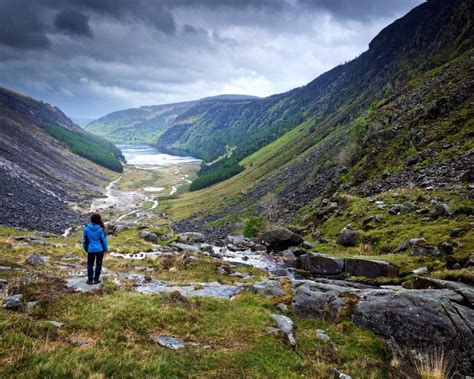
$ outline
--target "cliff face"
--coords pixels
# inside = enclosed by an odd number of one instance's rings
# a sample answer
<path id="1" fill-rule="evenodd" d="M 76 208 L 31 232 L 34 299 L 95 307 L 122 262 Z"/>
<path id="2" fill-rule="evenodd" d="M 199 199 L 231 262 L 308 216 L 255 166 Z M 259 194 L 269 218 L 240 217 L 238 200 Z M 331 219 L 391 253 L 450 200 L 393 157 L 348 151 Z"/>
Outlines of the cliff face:
<path id="1" fill-rule="evenodd" d="M 68 118 L 57 108 L 1 88 L 0 93 L 0 199 L 1 205 L 0 224 L 57 232 L 62 232 L 65 227 L 83 222 L 83 217 L 71 211 L 68 206 L 69 202 L 100 195 L 100 187 L 108 181 L 106 174 L 108 171 L 77 155 L 68 150 L 63 143 L 48 135 L 43 129 L 43 125 L 55 125 L 59 129 L 81 134 L 81 129 Z"/>

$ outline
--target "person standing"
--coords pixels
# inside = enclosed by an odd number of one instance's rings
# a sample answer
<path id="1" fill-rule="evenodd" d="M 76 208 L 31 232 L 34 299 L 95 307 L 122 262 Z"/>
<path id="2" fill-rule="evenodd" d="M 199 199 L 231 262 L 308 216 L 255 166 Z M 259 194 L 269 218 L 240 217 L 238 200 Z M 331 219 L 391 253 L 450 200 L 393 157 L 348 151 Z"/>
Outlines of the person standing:
<path id="1" fill-rule="evenodd" d="M 95 213 L 91 215 L 91 223 L 86 226 L 83 233 L 82 242 L 83 247 L 88 256 L 87 263 L 87 269 L 88 277 L 87 284 L 97 284 L 101 282 L 100 278 L 102 267 L 103 258 L 105 253 L 108 252 L 108 244 L 105 226 L 99 213 Z M 95 264 L 95 273 L 94 270 L 94 262 Z"/>

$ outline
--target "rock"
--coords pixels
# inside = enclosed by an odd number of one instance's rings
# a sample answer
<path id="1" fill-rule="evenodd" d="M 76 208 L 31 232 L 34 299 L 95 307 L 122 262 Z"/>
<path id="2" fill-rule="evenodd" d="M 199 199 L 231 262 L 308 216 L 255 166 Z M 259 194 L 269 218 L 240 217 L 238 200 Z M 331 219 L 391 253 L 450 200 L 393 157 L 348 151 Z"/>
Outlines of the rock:
<path id="1" fill-rule="evenodd" d="M 214 252 L 213 247 L 213 246 L 206 243 L 201 243 L 199 246 L 199 248 L 200 250 L 208 253 L 211 254 Z"/>
<path id="2" fill-rule="evenodd" d="M 290 310 L 289 309 L 287 305 L 283 303 L 278 303 L 280 304 L 277 304 L 276 308 L 281 311 L 281 312 L 286 313 Z"/>
<path id="3" fill-rule="evenodd" d="M 432 345 L 450 352 L 458 367 L 463 373 L 474 372 L 474 362 L 472 358 L 472 352 L 474 348 L 474 336 L 473 332 L 474 316 L 472 309 L 462 305 L 463 297 L 450 290 L 401 290 L 399 291 L 391 291 L 380 294 L 369 291 L 362 295 L 360 300 L 355 307 L 352 319 L 357 326 L 367 328 L 383 338 L 393 341 L 399 345 L 425 349 Z"/>
<path id="4" fill-rule="evenodd" d="M 474 212 L 473 208 L 469 206 L 463 206 L 465 205 L 461 206 L 454 212 L 455 217 L 456 216 L 463 215 L 467 216 L 471 216 Z"/>
<path id="5" fill-rule="evenodd" d="M 474 266 L 474 253 L 471 253 L 471 254 L 466 263 L 466 266 Z"/>
<path id="6" fill-rule="evenodd" d="M 158 242 L 158 237 L 156 234 L 149 231 L 145 229 L 144 229 L 140 231 L 140 237 L 146 241 L 157 244 L 156 243 Z"/>
<path id="7" fill-rule="evenodd" d="M 356 246 L 357 242 L 357 238 L 358 236 L 357 232 L 351 230 L 346 228 L 344 228 L 341 232 L 336 242 L 341 245 L 347 247 Z"/>
<path id="8" fill-rule="evenodd" d="M 231 267 L 224 265 L 220 265 L 222 266 L 217 267 L 217 272 L 222 275 L 228 275 L 232 274 L 233 271 L 232 271 Z"/>
<path id="9" fill-rule="evenodd" d="M 452 253 L 454 249 L 453 245 L 449 242 L 445 241 L 446 242 L 442 242 L 439 246 L 439 250 L 444 253 L 446 254 L 450 254 Z"/>
<path id="10" fill-rule="evenodd" d="M 315 244 L 312 242 L 308 241 L 304 241 L 302 245 L 303 248 L 306 249 L 310 249 L 314 248 Z"/>
<path id="11" fill-rule="evenodd" d="M 183 251 L 193 253 L 199 253 L 200 251 L 198 247 L 191 245 L 180 243 L 172 243 L 174 244 L 169 245 L 178 249 L 178 251 Z"/>
<path id="12" fill-rule="evenodd" d="M 404 205 L 399 204 L 395 204 L 389 209 L 389 213 L 395 215 L 397 215 L 406 214 L 410 212 L 410 208 L 409 208 Z"/>
<path id="13" fill-rule="evenodd" d="M 8 283 L 8 281 L 4 279 L 0 278 L 0 289 L 5 288 Z"/>
<path id="14" fill-rule="evenodd" d="M 43 258 L 37 254 L 36 253 L 32 253 L 25 261 L 25 263 L 32 266 L 37 266 L 44 265 L 45 263 Z"/>
<path id="15" fill-rule="evenodd" d="M 196 232 L 183 232 L 179 237 L 179 242 L 186 243 L 190 243 L 188 242 L 195 243 L 202 243 L 206 240 L 204 234 Z"/>
<path id="16" fill-rule="evenodd" d="M 451 237 L 456 237 L 454 238 L 462 236 L 465 232 L 466 231 L 462 228 L 456 228 L 452 230 L 450 234 Z"/>
<path id="17" fill-rule="evenodd" d="M 333 375 L 334 379 L 352 379 L 352 377 L 339 371 L 335 368 L 333 370 Z"/>
<path id="18" fill-rule="evenodd" d="M 30 309 L 34 307 L 38 304 L 38 301 L 30 301 L 26 303 L 27 310 L 28 309 Z"/>
<path id="19" fill-rule="evenodd" d="M 250 287 L 251 290 L 260 295 L 271 297 L 283 296 L 285 293 L 280 282 L 277 280 L 267 280 L 265 281 L 253 283 Z"/>
<path id="20" fill-rule="evenodd" d="M 182 340 L 169 336 L 157 336 L 153 338 L 154 342 L 164 347 L 177 350 L 178 349 L 184 348 L 184 343 Z"/>
<path id="21" fill-rule="evenodd" d="M 369 278 L 384 277 L 396 277 L 398 274 L 398 268 L 391 264 L 383 261 L 371 260 L 355 258 L 346 258 L 345 261 L 345 270 L 347 274 L 354 276 L 361 276 Z"/>
<path id="22" fill-rule="evenodd" d="M 335 275 L 342 274 L 345 268 L 344 259 L 338 258 L 332 258 L 321 255 L 317 253 L 313 253 L 309 253 L 301 256 L 300 259 L 301 267 L 305 270 L 315 275 Z"/>
<path id="23" fill-rule="evenodd" d="M 418 256 L 437 256 L 441 254 L 440 250 L 435 246 L 425 245 L 414 245 L 411 251 L 411 255 Z"/>
<path id="24" fill-rule="evenodd" d="M 56 321 L 51 320 L 47 320 L 49 321 L 45 321 L 49 324 L 57 328 L 62 328 L 64 325 L 64 323 Z"/>
<path id="25" fill-rule="evenodd" d="M 297 262 L 297 259 L 294 253 L 290 250 L 285 250 L 281 252 L 281 256 L 285 264 L 286 264 L 289 266 L 295 267 Z"/>
<path id="26" fill-rule="evenodd" d="M 226 244 L 231 244 L 236 246 L 243 245 L 246 241 L 245 242 L 245 237 L 241 235 L 237 236 L 234 236 L 228 235 L 225 241 Z"/>
<path id="27" fill-rule="evenodd" d="M 425 239 L 423 238 L 413 238 L 400 244 L 397 250 L 399 252 L 405 251 L 409 248 L 414 246 L 417 245 L 423 244 L 425 241 Z"/>
<path id="28" fill-rule="evenodd" d="M 297 246 L 303 243 L 303 238 L 297 234 L 287 229 L 283 228 L 279 228 L 270 230 L 263 233 L 258 236 L 258 240 L 260 241 L 271 249 L 276 250 L 284 250 L 291 246 Z"/>
<path id="29" fill-rule="evenodd" d="M 330 338 L 323 330 L 317 329 L 315 333 L 317 339 L 323 342 L 324 343 L 330 342 L 331 339 Z"/>
<path id="30" fill-rule="evenodd" d="M 160 236 L 160 241 L 166 241 L 174 237 L 173 236 L 172 234 L 163 234 L 161 235 Z"/>
<path id="31" fill-rule="evenodd" d="M 430 212 L 430 216 L 431 218 L 450 217 L 452 216 L 452 212 L 446 204 L 439 204 L 439 203 L 434 205 Z"/>
<path id="32" fill-rule="evenodd" d="M 379 214 L 375 214 L 377 215 L 371 216 L 363 220 L 363 225 L 367 225 L 372 222 L 379 222 L 383 219 L 383 215 Z"/>
<path id="33" fill-rule="evenodd" d="M 417 275 L 424 275 L 428 273 L 428 268 L 423 266 L 424 267 L 415 268 L 417 269 L 412 270 L 412 274 L 413 273 Z"/>
<path id="34" fill-rule="evenodd" d="M 3 299 L 3 308 L 11 310 L 19 310 L 21 309 L 23 304 L 22 302 L 23 298 L 23 294 L 18 294 L 10 296 L 9 296 Z"/>
<path id="35" fill-rule="evenodd" d="M 75 278 L 70 278 L 66 280 L 66 286 L 73 289 L 78 292 L 91 292 L 99 290 L 102 286 L 103 282 L 102 282 L 98 284 L 91 285 L 87 284 L 87 278 L 83 277 L 73 277 Z"/>
<path id="36" fill-rule="evenodd" d="M 287 335 L 288 341 L 289 342 L 291 346 L 296 346 L 296 341 L 294 335 L 294 325 L 292 320 L 288 317 L 283 315 L 273 314 L 272 315 L 273 319 L 275 320 L 280 330 Z"/>
<path id="37" fill-rule="evenodd" d="M 70 340 L 71 344 L 75 345 L 80 347 L 83 346 L 90 344 L 90 342 L 89 340 L 78 337 L 71 337 Z"/>

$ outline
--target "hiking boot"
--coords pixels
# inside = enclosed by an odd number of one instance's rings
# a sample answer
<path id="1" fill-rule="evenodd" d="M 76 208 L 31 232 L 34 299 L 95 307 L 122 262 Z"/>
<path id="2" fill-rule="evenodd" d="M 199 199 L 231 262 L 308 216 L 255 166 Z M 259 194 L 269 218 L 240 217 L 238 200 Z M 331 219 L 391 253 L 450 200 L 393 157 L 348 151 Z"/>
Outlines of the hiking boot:
<path id="1" fill-rule="evenodd" d="M 99 280 L 94 280 L 93 284 L 97 284 L 101 283 L 101 282 L 100 278 Z"/>
<path id="2" fill-rule="evenodd" d="M 87 280 L 89 281 L 85 282 L 89 285 L 93 285 L 94 283 L 94 281 Z"/>

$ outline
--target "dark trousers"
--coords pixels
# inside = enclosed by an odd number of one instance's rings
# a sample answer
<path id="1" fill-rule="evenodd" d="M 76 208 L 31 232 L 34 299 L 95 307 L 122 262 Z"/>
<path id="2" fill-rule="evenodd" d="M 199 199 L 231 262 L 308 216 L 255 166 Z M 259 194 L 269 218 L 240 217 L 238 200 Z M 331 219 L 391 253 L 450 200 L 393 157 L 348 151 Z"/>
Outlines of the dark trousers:
<path id="1" fill-rule="evenodd" d="M 100 277 L 102 266 L 103 259 L 104 255 L 104 252 L 99 252 L 95 253 L 88 253 L 87 266 L 88 276 L 88 280 L 90 281 L 94 281 L 92 280 L 98 281 Z M 95 276 L 94 273 L 94 262 L 96 263 L 95 272 Z"/>

